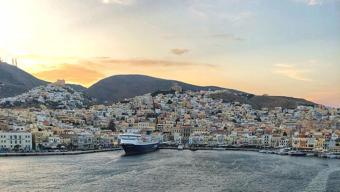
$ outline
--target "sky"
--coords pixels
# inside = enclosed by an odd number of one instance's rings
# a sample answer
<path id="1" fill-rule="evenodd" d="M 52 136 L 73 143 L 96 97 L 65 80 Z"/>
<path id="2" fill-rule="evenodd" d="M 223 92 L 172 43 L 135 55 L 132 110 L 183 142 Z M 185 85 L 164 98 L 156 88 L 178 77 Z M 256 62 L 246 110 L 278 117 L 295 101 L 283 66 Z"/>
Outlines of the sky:
<path id="1" fill-rule="evenodd" d="M 44 80 L 53 81 L 64 78 L 67 82 L 81 84 L 88 87 L 104 77 L 120 74 L 140 74 L 169 79 L 173 79 L 199 85 L 212 85 L 236 89 L 257 94 L 281 95 L 299 97 L 330 106 L 340 107 L 340 0 L 0 0 L 0 58 L 17 58 L 19 67 Z"/>

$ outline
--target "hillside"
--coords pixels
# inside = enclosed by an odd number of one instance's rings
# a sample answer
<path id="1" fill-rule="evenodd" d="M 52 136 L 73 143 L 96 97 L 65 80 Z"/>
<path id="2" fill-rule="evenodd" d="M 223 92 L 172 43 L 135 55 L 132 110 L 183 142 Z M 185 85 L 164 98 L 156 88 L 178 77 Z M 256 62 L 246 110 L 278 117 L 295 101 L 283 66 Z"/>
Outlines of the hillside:
<path id="1" fill-rule="evenodd" d="M 265 95 L 261 96 L 250 94 L 246 95 L 242 94 L 237 94 L 226 91 L 218 93 L 212 94 L 210 96 L 215 99 L 221 99 L 225 102 L 238 102 L 248 104 L 250 104 L 253 108 L 258 109 L 265 108 L 269 108 L 271 109 L 275 107 L 279 107 L 291 109 L 295 108 L 299 105 L 311 106 L 316 105 L 315 103 L 305 100 L 305 99 L 289 97 L 281 96 L 271 96 Z"/>
<path id="2" fill-rule="evenodd" d="M 264 107 L 271 108 L 279 106 L 286 108 L 294 108 L 298 105 L 315 105 L 315 103 L 303 99 L 280 96 L 260 96 L 231 89 L 227 89 L 213 86 L 198 86 L 174 80 L 170 80 L 141 75 L 115 75 L 117 76 L 112 76 L 99 81 L 87 89 L 81 85 L 69 84 L 68 86 L 72 87 L 75 91 L 84 93 L 86 97 L 92 97 L 100 104 L 107 104 L 136 96 L 159 91 L 165 91 L 170 89 L 175 83 L 182 87 L 185 90 L 199 91 L 200 90 L 218 90 L 222 89 L 226 91 L 212 95 L 210 96 L 213 98 L 218 99 L 222 99 L 226 102 L 237 102 L 250 104 L 255 108 L 260 108 Z M 48 84 L 48 82 L 38 79 L 26 72 L 12 65 L 2 62 L 0 64 L 0 98 L 11 97 L 19 95 L 39 86 Z"/>
<path id="3" fill-rule="evenodd" d="M 47 84 L 47 82 L 41 80 L 36 78 L 30 74 L 12 65 L 2 62 L 0 62 L 0 98 L 9 97 L 17 95 L 28 91 L 33 88 L 38 86 Z"/>
<path id="4" fill-rule="evenodd" d="M 13 97 L 9 97 L 0 99 L 0 107 L 10 108 L 13 107 L 44 107 L 52 109 L 65 109 L 86 108 L 91 104 L 91 100 L 83 92 L 79 92 L 74 89 L 68 85 L 61 86 L 52 84 L 40 86 L 34 88 L 29 91 L 19 95 Z"/>
<path id="5" fill-rule="evenodd" d="M 116 75 L 104 79 L 98 82 L 90 87 L 87 92 L 90 96 L 96 98 L 99 103 L 109 103 L 136 96 L 154 92 L 160 90 L 168 90 L 176 83 L 180 86 L 185 90 L 190 90 L 194 91 L 203 90 L 217 90 L 222 88 L 210 86 L 205 87 L 193 85 L 178 81 L 172 80 L 161 79 L 148 76 L 140 75 Z"/>

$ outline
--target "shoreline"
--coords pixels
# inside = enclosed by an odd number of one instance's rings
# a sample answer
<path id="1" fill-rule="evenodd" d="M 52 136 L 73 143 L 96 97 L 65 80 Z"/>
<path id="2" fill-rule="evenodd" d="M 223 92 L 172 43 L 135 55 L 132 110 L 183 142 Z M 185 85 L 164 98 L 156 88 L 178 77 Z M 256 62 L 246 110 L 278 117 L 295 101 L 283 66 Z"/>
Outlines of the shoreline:
<path id="1" fill-rule="evenodd" d="M 24 156 L 47 156 L 64 155 L 78 155 L 83 154 L 96 153 L 105 152 L 123 150 L 120 148 L 113 148 L 111 149 L 101 149 L 95 150 L 77 151 L 57 152 L 33 152 L 19 153 L 13 152 L 15 153 L 9 152 L 11 153 L 0 153 L 0 157 L 7 157 Z"/>
<path id="2" fill-rule="evenodd" d="M 259 152 L 264 149 L 260 149 L 258 148 L 234 147 L 185 147 L 182 149 L 178 149 L 178 147 L 172 146 L 161 146 L 159 149 L 177 150 L 182 151 L 180 150 L 198 151 L 196 150 L 207 151 L 238 151 L 251 152 L 255 152 L 270 155 L 270 154 L 275 155 L 284 156 L 288 156 L 295 157 L 292 155 L 281 155 L 276 153 L 270 152 L 272 153 L 265 153 Z M 315 152 L 303 151 L 307 154 L 303 156 L 298 156 L 301 157 L 313 157 L 321 159 L 340 159 L 340 157 L 338 154 L 335 158 L 331 158 L 327 157 L 321 155 L 323 154 L 319 152 L 317 153 Z M 307 155 L 308 153 L 314 155 Z M 268 152 L 272 150 L 268 149 Z"/>
<path id="3" fill-rule="evenodd" d="M 226 150 L 233 151 L 248 151 L 257 152 L 261 149 L 253 148 L 241 148 L 223 147 L 224 148 L 220 147 L 184 147 L 183 150 L 189 150 L 193 151 L 200 150 L 204 150 L 221 151 L 228 151 Z M 178 150 L 178 147 L 168 146 L 162 146 L 158 148 L 161 149 L 165 149 Z"/>
<path id="4" fill-rule="evenodd" d="M 124 150 L 121 148 L 114 148 L 110 149 L 101 149 L 95 150 L 77 151 L 57 152 L 36 152 L 16 153 L 0 153 L 0 158 L 3 157 L 9 157 L 28 156 L 55 156 L 60 155 L 58 156 L 71 155 L 77 155 L 94 153 L 107 152 Z M 245 148 L 225 147 L 196 147 L 192 148 L 188 147 L 184 147 L 183 149 L 178 149 L 178 147 L 172 146 L 162 146 L 158 148 L 161 150 L 176 150 L 180 151 L 184 150 L 195 151 L 201 150 L 202 151 L 238 151 L 251 152 L 255 152 L 260 153 L 261 149 L 255 148 Z M 318 155 L 308 156 L 300 156 L 303 157 L 314 157 L 322 159 L 329 159 L 331 158 L 322 157 Z M 273 153 L 263 153 L 266 154 L 275 154 Z M 339 159 L 339 157 L 335 158 L 333 159 Z M 286 156 L 291 156 L 289 155 L 283 155 Z"/>

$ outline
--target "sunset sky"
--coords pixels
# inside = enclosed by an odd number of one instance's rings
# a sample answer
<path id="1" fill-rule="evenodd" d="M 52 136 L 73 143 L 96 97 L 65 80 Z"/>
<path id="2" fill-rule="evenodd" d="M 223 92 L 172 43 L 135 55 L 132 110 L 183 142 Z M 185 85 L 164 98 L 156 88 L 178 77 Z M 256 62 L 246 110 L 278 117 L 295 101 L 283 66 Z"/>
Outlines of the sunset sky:
<path id="1" fill-rule="evenodd" d="M 53 81 L 60 79 L 88 86 L 105 77 L 120 74 L 141 74 L 170 79 L 174 79 L 200 85 L 213 85 L 236 89 L 257 94 L 284 95 L 304 98 L 327 105 L 340 107 L 340 0 L 19 0 L 0 0 L 0 58 L 18 58 L 19 67 L 44 80 Z"/>

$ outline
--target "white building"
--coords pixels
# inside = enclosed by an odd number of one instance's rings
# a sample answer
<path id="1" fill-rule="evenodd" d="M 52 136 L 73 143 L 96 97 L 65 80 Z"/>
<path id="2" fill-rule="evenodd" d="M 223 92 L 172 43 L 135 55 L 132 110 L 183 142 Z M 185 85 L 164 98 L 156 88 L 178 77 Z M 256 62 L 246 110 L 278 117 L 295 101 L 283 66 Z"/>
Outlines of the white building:
<path id="1" fill-rule="evenodd" d="M 48 139 L 48 141 L 43 143 L 43 146 L 47 148 L 57 148 L 58 145 L 61 144 L 61 140 L 59 136 L 49 136 Z"/>
<path id="2" fill-rule="evenodd" d="M 32 134 L 27 132 L 0 132 L 0 149 L 7 149 L 11 150 L 15 149 L 28 151 L 32 150 Z"/>

